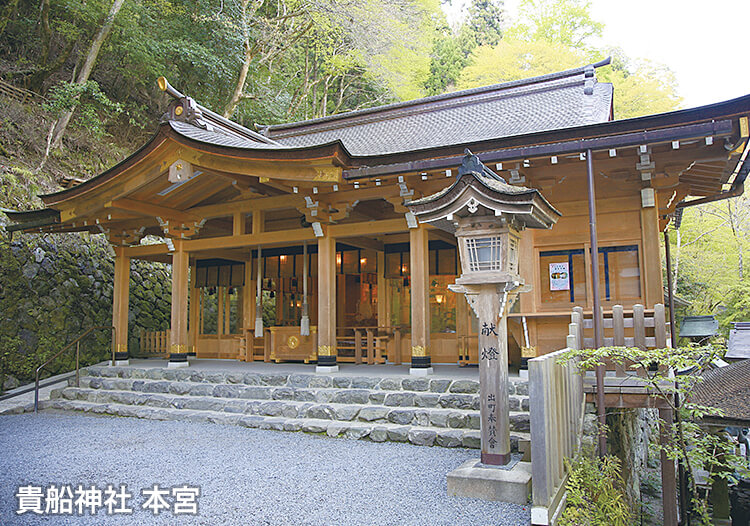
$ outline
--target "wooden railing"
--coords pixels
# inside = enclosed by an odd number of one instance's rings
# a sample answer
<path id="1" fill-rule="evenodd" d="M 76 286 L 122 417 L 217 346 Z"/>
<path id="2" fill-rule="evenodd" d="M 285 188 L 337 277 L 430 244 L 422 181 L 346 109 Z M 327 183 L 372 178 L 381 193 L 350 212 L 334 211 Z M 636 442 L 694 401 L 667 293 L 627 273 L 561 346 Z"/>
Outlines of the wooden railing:
<path id="1" fill-rule="evenodd" d="M 23 103 L 34 101 L 41 101 L 45 99 L 42 96 L 36 93 L 23 88 L 19 88 L 0 79 L 0 94 L 19 101 Z"/>
<path id="2" fill-rule="evenodd" d="M 631 311 L 626 313 L 621 305 L 614 305 L 611 312 L 602 312 L 602 318 L 604 333 L 604 346 L 619 346 L 638 347 L 643 349 L 668 347 L 670 328 L 665 316 L 665 309 L 663 304 L 656 304 L 652 313 L 647 313 L 643 305 L 636 304 Z M 589 317 L 585 316 L 581 307 L 576 307 L 572 310 L 579 313 L 583 321 L 581 330 L 592 330 L 591 337 L 583 336 L 583 345 L 587 348 L 593 347 L 593 316 Z"/>
<path id="3" fill-rule="evenodd" d="M 552 525 L 565 503 L 565 488 L 568 475 L 564 460 L 574 458 L 579 450 L 585 409 L 585 396 L 582 376 L 576 366 L 576 360 L 560 363 L 563 354 L 571 348 L 580 349 L 579 326 L 571 322 L 571 333 L 567 338 L 568 348 L 528 360 L 532 475 L 532 525 Z"/>
<path id="4" fill-rule="evenodd" d="M 666 319 L 664 304 L 655 304 L 652 312 L 646 312 L 643 305 L 635 304 L 631 312 L 625 312 L 622 306 L 614 305 L 611 312 L 602 312 L 602 324 L 604 335 L 603 340 L 604 346 L 614 346 L 637 347 L 642 349 L 665 348 L 671 346 L 670 333 L 671 329 Z M 569 334 L 575 329 L 577 342 L 583 342 L 583 348 L 590 348 L 594 347 L 593 328 L 593 316 L 586 317 L 581 307 L 575 307 L 571 315 L 571 327 Z M 615 376 L 625 376 L 630 369 L 629 364 L 615 364 L 605 361 L 606 371 L 615 371 Z M 645 375 L 645 371 L 640 367 L 638 374 Z M 585 331 L 589 331 L 589 338 Z M 572 328 L 573 323 L 577 328 Z"/>
<path id="5" fill-rule="evenodd" d="M 401 328 L 381 327 L 347 327 L 338 329 L 337 340 L 337 362 L 351 362 L 357 364 L 384 364 L 388 359 L 388 344 L 392 341 L 395 348 L 394 354 L 396 358 L 392 361 L 401 364 Z"/>
<path id="6" fill-rule="evenodd" d="M 160 331 L 147 331 L 141 328 L 140 335 L 140 352 L 143 354 L 168 354 L 170 338 L 170 330 Z"/>

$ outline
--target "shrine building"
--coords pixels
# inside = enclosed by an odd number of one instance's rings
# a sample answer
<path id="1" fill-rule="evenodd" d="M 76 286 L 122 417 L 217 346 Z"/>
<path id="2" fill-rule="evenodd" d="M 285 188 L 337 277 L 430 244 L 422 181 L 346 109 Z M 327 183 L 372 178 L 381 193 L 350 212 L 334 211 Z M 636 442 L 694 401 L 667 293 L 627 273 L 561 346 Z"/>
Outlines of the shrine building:
<path id="1" fill-rule="evenodd" d="M 116 360 L 127 360 L 129 352 L 163 351 L 174 365 L 189 363 L 190 356 L 238 360 L 301 361 L 331 370 L 339 363 L 411 363 L 413 373 L 441 363 L 477 364 L 478 324 L 464 297 L 447 289 L 461 273 L 456 237 L 413 216 L 404 204 L 440 192 L 453 184 L 467 149 L 506 183 L 538 190 L 560 216 L 553 228 L 521 231 L 517 257 L 519 274 L 532 289 L 519 295 L 508 315 L 509 362 L 563 348 L 573 306 L 593 311 L 591 225 L 598 237 L 598 272 L 602 307 L 644 305 L 646 312 L 665 300 L 659 235 L 682 207 L 741 194 L 747 172 L 749 96 L 707 106 L 625 120 L 613 120 L 614 91 L 612 84 L 597 82 L 596 73 L 607 61 L 572 70 L 299 122 L 248 129 L 214 113 L 160 79 L 160 87 L 173 98 L 153 137 L 127 159 L 97 176 L 62 191 L 41 196 L 46 209 L 11 214 L 11 230 L 35 233 L 86 232 L 105 235 L 115 252 L 114 312 Z M 152 334 L 133 334 L 128 327 L 129 267 L 134 258 L 172 264 L 171 328 L 158 342 Z M 588 173 L 592 173 L 596 199 L 589 201 Z M 595 206 L 595 221 L 590 225 L 589 206 Z"/>

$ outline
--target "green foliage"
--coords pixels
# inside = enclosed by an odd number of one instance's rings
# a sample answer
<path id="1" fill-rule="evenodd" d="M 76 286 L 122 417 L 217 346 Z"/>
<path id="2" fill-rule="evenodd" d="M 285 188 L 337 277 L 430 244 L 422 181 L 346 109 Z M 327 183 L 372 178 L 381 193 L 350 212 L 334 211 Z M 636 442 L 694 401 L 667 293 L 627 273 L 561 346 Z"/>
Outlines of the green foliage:
<path id="1" fill-rule="evenodd" d="M 558 523 L 562 526 L 628 526 L 632 517 L 623 488 L 624 484 L 620 474 L 621 468 L 620 460 L 613 456 L 591 458 L 580 456 L 575 461 L 565 460 L 566 466 L 569 476 L 567 484 L 567 503 L 566 508 Z"/>
<path id="2" fill-rule="evenodd" d="M 730 330 L 733 322 L 745 322 L 750 321 L 750 280 L 746 279 L 736 283 L 729 288 L 727 294 L 723 297 L 724 310 L 719 314 L 718 318 L 722 329 L 726 334 Z"/>
<path id="3" fill-rule="evenodd" d="M 573 68 L 602 59 L 609 54 L 615 55 L 612 67 L 599 70 L 599 80 L 613 83 L 615 96 L 614 106 L 615 118 L 622 119 L 675 110 L 682 101 L 676 94 L 677 87 L 674 74 L 664 66 L 647 61 L 630 61 L 621 50 L 598 50 L 592 46 L 591 39 L 600 36 L 603 25 L 591 19 L 589 2 L 578 0 L 526 0 L 521 3 L 519 21 L 507 30 L 502 40 L 495 45 L 481 45 L 474 49 L 458 80 L 458 87 L 464 89 L 536 76 Z"/>
<path id="4" fill-rule="evenodd" d="M 671 460 L 683 462 L 689 475 L 703 469 L 706 473 L 706 486 L 710 488 L 714 480 L 725 479 L 731 482 L 736 481 L 737 474 L 748 476 L 746 461 L 735 454 L 734 445 L 722 436 L 712 433 L 701 425 L 702 419 L 711 416 L 721 416 L 722 412 L 716 408 L 700 405 L 691 401 L 691 393 L 702 380 L 700 373 L 704 366 L 720 355 L 721 350 L 709 345 L 645 350 L 637 348 L 615 347 L 603 347 L 598 349 L 570 350 L 560 358 L 560 364 L 576 361 L 581 372 L 591 370 L 608 361 L 625 367 L 637 373 L 645 388 L 665 406 L 671 408 L 676 420 L 671 424 L 660 421 L 667 430 L 667 441 L 656 446 L 658 453 L 662 452 Z M 692 511 L 702 525 L 708 526 L 712 523 L 709 514 L 709 491 L 697 487 L 694 479 L 689 477 L 691 487 Z M 690 371 L 690 374 L 681 374 L 675 382 L 674 371 Z M 676 395 L 682 402 L 678 409 L 674 403 Z"/>
<path id="5" fill-rule="evenodd" d="M 468 17 L 462 29 L 469 34 L 475 46 L 493 46 L 498 44 L 502 37 L 505 24 L 505 12 L 503 0 L 472 0 L 467 10 Z"/>
<path id="6" fill-rule="evenodd" d="M 106 123 L 123 111 L 122 105 L 111 100 L 103 93 L 96 81 L 90 80 L 82 84 L 64 81 L 60 82 L 51 88 L 43 107 L 56 119 L 66 112 L 76 108 L 75 119 L 76 126 L 85 130 L 96 137 L 100 138 L 104 135 Z"/>
<path id="7" fill-rule="evenodd" d="M 670 236 L 672 263 L 676 294 L 690 302 L 689 307 L 682 309 L 680 314 L 689 315 L 717 314 L 725 335 L 733 321 L 750 321 L 750 311 L 748 305 L 750 294 L 750 277 L 745 266 L 745 259 L 750 251 L 750 198 L 744 196 L 684 209 L 682 221 L 679 231 L 673 231 Z"/>
<path id="8" fill-rule="evenodd" d="M 466 89 L 495 83 L 521 79 L 576 67 L 587 62 L 588 58 L 585 53 L 579 50 L 543 41 L 526 41 L 506 37 L 496 46 L 480 46 L 472 54 L 470 58 L 471 63 L 463 71 L 458 83 L 459 89 Z"/>
<path id="9" fill-rule="evenodd" d="M 600 36 L 604 25 L 592 19 L 590 12 L 590 2 L 586 0 L 522 0 L 519 9 L 519 22 L 508 30 L 508 36 L 528 41 L 543 41 L 573 48 L 584 48 L 588 45 L 591 38 Z"/>

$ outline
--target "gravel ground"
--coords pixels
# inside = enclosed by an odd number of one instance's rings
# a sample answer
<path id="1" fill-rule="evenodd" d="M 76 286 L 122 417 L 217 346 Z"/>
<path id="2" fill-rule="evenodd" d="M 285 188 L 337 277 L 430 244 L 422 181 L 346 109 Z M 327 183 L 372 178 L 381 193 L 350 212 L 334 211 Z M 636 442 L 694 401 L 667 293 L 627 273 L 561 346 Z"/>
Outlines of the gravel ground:
<path id="1" fill-rule="evenodd" d="M 376 443 L 200 423 L 43 413 L 0 416 L 0 524 L 95 524 L 141 525 L 145 524 L 260 525 L 395 525 L 529 525 L 529 507 L 446 496 L 446 473 L 478 454 L 475 450 L 420 447 L 396 443 Z M 134 514 L 106 516 L 103 509 L 95 516 L 49 516 L 15 515 L 19 504 L 15 496 L 19 486 L 29 484 L 45 487 L 49 484 L 94 485 L 103 490 L 107 484 L 126 484 L 133 497 L 129 502 Z M 157 516 L 140 506 L 146 500 L 139 492 L 158 483 L 161 487 L 200 486 L 199 516 L 175 516 L 166 511 Z"/>

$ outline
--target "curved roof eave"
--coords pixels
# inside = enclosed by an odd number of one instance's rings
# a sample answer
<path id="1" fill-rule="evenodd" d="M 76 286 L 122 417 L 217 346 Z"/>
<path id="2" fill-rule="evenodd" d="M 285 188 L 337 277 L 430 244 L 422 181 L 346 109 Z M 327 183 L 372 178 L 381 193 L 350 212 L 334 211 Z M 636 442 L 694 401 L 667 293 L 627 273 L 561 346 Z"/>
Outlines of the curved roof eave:
<path id="1" fill-rule="evenodd" d="M 255 160 L 284 161 L 309 160 L 313 159 L 330 158 L 336 159 L 340 164 L 348 164 L 351 156 L 342 141 L 338 140 L 320 145 L 301 147 L 258 148 L 232 147 L 213 144 L 207 141 L 202 141 L 187 137 L 177 132 L 167 121 L 161 123 L 152 137 L 141 147 L 119 163 L 99 174 L 74 187 L 55 192 L 38 195 L 46 205 L 50 206 L 86 193 L 95 189 L 108 182 L 139 162 L 169 139 L 185 146 L 216 154 L 237 157 L 244 157 Z M 252 151 L 252 156 L 246 155 Z M 310 154 L 295 156 L 295 154 Z"/>

